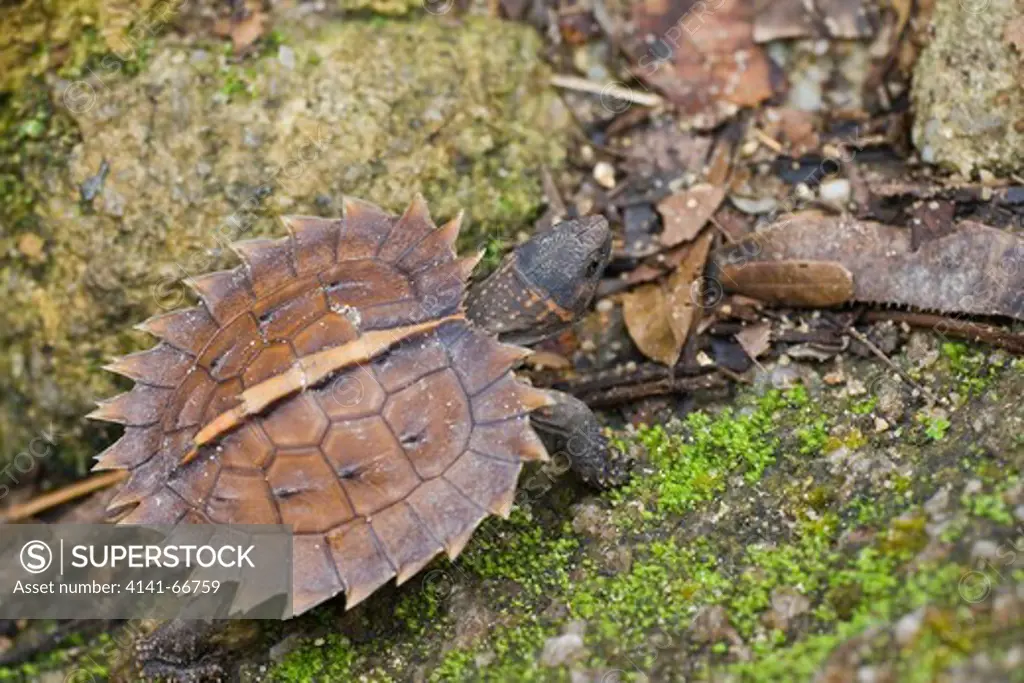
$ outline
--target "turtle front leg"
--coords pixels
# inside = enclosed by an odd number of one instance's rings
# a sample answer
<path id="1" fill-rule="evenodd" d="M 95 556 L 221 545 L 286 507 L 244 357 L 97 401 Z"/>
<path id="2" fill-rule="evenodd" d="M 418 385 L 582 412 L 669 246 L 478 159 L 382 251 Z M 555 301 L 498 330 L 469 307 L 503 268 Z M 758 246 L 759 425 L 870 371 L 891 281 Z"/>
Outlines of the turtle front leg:
<path id="1" fill-rule="evenodd" d="M 228 673 L 217 657 L 212 642 L 224 632 L 226 622 L 173 619 L 160 624 L 154 631 L 136 641 L 134 648 L 134 665 L 140 678 L 173 681 L 180 683 L 195 683 L 224 680 Z"/>
<path id="2" fill-rule="evenodd" d="M 600 424 L 591 409 L 582 401 L 571 395 L 559 391 L 547 390 L 556 403 L 551 406 L 536 410 L 531 415 L 532 425 L 552 455 L 564 454 L 568 457 L 570 467 L 585 483 L 598 488 L 608 488 L 623 484 L 629 478 L 625 461 L 611 449 L 606 437 L 602 434 Z"/>

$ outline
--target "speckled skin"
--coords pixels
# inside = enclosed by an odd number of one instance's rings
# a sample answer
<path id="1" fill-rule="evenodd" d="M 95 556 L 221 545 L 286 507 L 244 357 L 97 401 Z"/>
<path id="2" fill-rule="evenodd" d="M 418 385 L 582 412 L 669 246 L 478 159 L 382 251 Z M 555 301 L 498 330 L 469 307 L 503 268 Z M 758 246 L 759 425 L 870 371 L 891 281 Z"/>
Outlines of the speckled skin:
<path id="1" fill-rule="evenodd" d="M 589 216 L 566 221 L 532 237 L 507 256 L 492 275 L 469 291 L 466 302 L 467 318 L 505 342 L 530 345 L 553 335 L 569 326 L 589 306 L 610 254 L 611 240 L 606 219 L 600 216 Z M 609 458 L 610 451 L 595 416 L 582 401 L 561 392 L 549 391 L 555 403 L 532 413 L 531 423 L 551 453 L 567 456 L 572 469 L 587 483 L 599 487 L 620 483 L 625 476 Z"/>
<path id="2" fill-rule="evenodd" d="M 509 254 L 491 276 L 471 289 L 466 302 L 467 316 L 475 323 L 508 343 L 531 344 L 551 336 L 572 323 L 589 305 L 609 257 L 611 241 L 606 219 L 599 216 L 590 216 L 564 222 L 536 235 Z"/>

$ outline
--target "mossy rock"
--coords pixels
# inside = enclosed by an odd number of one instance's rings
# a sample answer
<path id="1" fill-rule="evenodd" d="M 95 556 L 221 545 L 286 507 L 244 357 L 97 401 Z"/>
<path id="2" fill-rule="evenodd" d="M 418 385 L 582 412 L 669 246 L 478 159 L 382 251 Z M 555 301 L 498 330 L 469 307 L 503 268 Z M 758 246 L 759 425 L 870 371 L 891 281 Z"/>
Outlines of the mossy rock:
<path id="1" fill-rule="evenodd" d="M 419 10 L 428 9 L 425 0 L 339 0 L 338 5 L 343 9 L 351 12 L 366 13 L 371 13 L 384 16 L 404 16 Z M 439 6 L 433 13 L 439 14 L 444 13 L 436 10 L 444 9 Z"/>
<path id="2" fill-rule="evenodd" d="M 354 195 L 399 212 L 417 191 L 425 195 L 437 220 L 446 220 L 465 208 L 464 247 L 477 246 L 528 226 L 541 201 L 539 168 L 561 163 L 569 120 L 537 57 L 540 40 L 530 29 L 484 19 L 467 19 L 456 29 L 428 17 L 411 23 L 350 22 L 329 24 L 303 35 L 301 27 L 282 28 L 296 42 L 241 64 L 229 63 L 220 49 L 185 48 L 157 39 L 143 72 L 129 79 L 114 61 L 102 60 L 85 80 L 56 82 L 49 97 L 77 131 L 77 142 L 66 155 L 17 171 L 13 189 L 0 197 L 0 215 L 15 215 L 6 199 L 24 203 L 19 221 L 31 238 L 7 237 L 0 267 L 0 368 L 11 383 L 0 396 L 0 460 L 10 459 L 37 433 L 55 424 L 62 460 L 84 470 L 88 456 L 112 438 L 80 420 L 95 400 L 117 392 L 114 379 L 100 368 L 112 357 L 152 343 L 131 326 L 150 315 L 188 302 L 182 278 L 233 265 L 228 242 L 284 232 L 275 218 L 282 214 L 339 215 L 341 195 Z"/>
<path id="3" fill-rule="evenodd" d="M 933 17 L 933 36 L 919 59 L 914 71 L 912 97 L 916 111 L 912 138 L 924 162 L 937 164 L 969 177 L 981 171 L 997 174 L 1020 173 L 1024 165 L 1024 45 L 1014 45 L 1011 28 L 1024 11 L 1024 0 L 937 0 Z"/>
<path id="4" fill-rule="evenodd" d="M 75 68 L 91 55 L 106 52 L 118 53 L 125 60 L 133 58 L 141 44 L 150 38 L 160 25 L 172 19 L 182 3 L 166 0 L 25 0 L 18 2 L 0 4 L 0 92 L 17 90 L 30 78 L 55 68 Z"/>

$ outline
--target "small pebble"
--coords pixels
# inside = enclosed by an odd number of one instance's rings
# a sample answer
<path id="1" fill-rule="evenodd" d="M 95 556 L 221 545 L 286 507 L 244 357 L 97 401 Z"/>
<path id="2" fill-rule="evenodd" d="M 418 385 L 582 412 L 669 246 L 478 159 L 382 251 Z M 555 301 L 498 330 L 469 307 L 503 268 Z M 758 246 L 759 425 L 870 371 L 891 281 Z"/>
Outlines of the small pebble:
<path id="1" fill-rule="evenodd" d="M 971 549 L 971 555 L 972 559 L 992 559 L 996 557 L 999 551 L 999 545 L 990 540 L 983 539 L 975 542 Z"/>
<path id="2" fill-rule="evenodd" d="M 837 370 L 827 373 L 822 377 L 825 384 L 832 386 L 840 385 L 846 382 L 846 376 L 842 369 L 837 369 Z"/>
<path id="3" fill-rule="evenodd" d="M 864 383 L 857 379 L 851 379 L 847 385 L 847 394 L 852 397 L 861 396 L 867 393 L 867 389 Z"/>
<path id="4" fill-rule="evenodd" d="M 905 615 L 895 624 L 894 635 L 896 640 L 900 645 L 905 646 L 911 643 L 920 631 L 923 621 L 925 610 L 924 608 L 920 608 L 912 612 Z"/>
<path id="5" fill-rule="evenodd" d="M 582 637 L 575 633 L 571 633 L 550 638 L 545 642 L 540 660 L 541 664 L 548 667 L 556 667 L 577 660 L 583 655 L 584 645 Z"/>
<path id="6" fill-rule="evenodd" d="M 936 518 L 945 513 L 949 506 L 950 492 L 949 487 L 943 487 L 928 500 L 924 504 L 924 510 L 931 518 Z"/>
<path id="7" fill-rule="evenodd" d="M 882 681 L 887 680 L 884 676 L 880 676 L 879 671 L 875 666 L 861 666 L 857 672 L 857 683 L 879 683 Z"/>
<path id="8" fill-rule="evenodd" d="M 825 181 L 820 184 L 819 191 L 820 198 L 824 201 L 840 205 L 844 205 L 848 203 L 852 194 L 850 182 L 845 179 L 840 178 Z"/>
<path id="9" fill-rule="evenodd" d="M 874 429 L 875 433 L 881 433 L 887 431 L 890 427 L 889 423 L 885 419 L 881 417 L 876 417 L 874 421 Z"/>
<path id="10" fill-rule="evenodd" d="M 603 187 L 610 189 L 614 188 L 616 183 L 615 178 L 615 172 L 613 167 L 610 163 L 602 161 L 597 163 L 594 167 L 593 172 L 594 179 Z"/>
<path id="11" fill-rule="evenodd" d="M 279 48 L 277 57 L 278 61 L 284 68 L 291 69 L 295 67 L 295 55 L 294 50 L 286 45 L 281 45 Z"/>

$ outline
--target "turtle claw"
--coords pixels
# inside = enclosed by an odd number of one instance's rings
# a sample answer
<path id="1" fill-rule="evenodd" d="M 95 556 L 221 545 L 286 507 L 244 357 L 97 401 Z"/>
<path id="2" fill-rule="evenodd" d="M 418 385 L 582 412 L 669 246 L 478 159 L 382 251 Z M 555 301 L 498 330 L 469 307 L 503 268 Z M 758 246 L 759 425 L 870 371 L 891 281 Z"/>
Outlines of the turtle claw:
<path id="1" fill-rule="evenodd" d="M 134 642 L 134 665 L 140 678 L 173 681 L 180 683 L 198 683 L 204 681 L 225 680 L 227 671 L 221 662 L 213 642 L 224 630 L 223 622 L 190 621 L 175 619 L 160 624 L 153 632 Z"/>
<path id="2" fill-rule="evenodd" d="M 571 395 L 555 391 L 547 391 L 552 403 L 531 413 L 532 424 L 551 454 L 565 454 L 569 460 L 569 466 L 584 482 L 596 488 L 609 488 L 623 485 L 629 478 L 628 462 L 612 448 L 604 435 L 595 415 L 585 403 Z"/>

